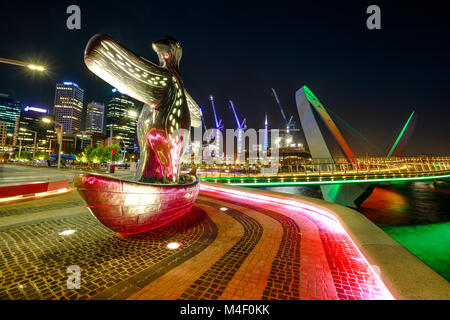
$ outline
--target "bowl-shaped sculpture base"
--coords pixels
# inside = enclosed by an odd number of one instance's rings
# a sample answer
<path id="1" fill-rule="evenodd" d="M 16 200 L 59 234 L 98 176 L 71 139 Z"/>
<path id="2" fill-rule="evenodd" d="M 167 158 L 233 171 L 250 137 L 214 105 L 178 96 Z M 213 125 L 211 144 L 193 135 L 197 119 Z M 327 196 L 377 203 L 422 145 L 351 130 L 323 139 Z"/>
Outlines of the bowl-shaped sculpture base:
<path id="1" fill-rule="evenodd" d="M 148 231 L 160 227 L 190 211 L 199 193 L 199 180 L 192 176 L 185 176 L 185 181 L 191 181 L 184 184 L 173 185 L 167 184 L 149 184 L 117 179 L 107 176 L 92 174 L 83 174 L 75 178 L 74 185 L 87 204 L 94 216 L 104 225 L 110 229 L 124 235 L 130 235 Z"/>

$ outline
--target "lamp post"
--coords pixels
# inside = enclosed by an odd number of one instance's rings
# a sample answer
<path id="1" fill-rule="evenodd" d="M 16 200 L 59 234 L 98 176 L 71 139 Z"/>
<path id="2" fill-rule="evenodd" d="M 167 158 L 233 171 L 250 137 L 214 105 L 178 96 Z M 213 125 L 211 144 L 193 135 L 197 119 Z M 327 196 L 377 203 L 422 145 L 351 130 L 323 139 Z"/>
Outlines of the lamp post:
<path id="1" fill-rule="evenodd" d="M 43 66 L 29 63 L 12 59 L 0 58 L 0 63 L 2 63 L 19 66 L 26 67 L 31 70 L 35 71 L 39 71 L 42 72 L 46 70 L 47 69 Z"/>
<path id="2" fill-rule="evenodd" d="M 51 119 L 47 118 L 42 118 L 42 121 L 46 123 L 54 123 L 60 127 L 58 131 L 58 142 L 59 146 L 58 157 L 58 164 L 57 168 L 60 169 L 61 157 L 62 152 L 63 130 L 63 124 Z"/>
<path id="3" fill-rule="evenodd" d="M 21 157 L 22 141 L 23 137 L 19 137 L 19 143 L 20 141 L 19 146 L 18 162 L 19 160 L 20 162 Z"/>
<path id="4" fill-rule="evenodd" d="M 37 133 L 36 131 L 28 130 L 34 132 L 34 141 L 33 156 L 33 164 L 35 161 L 36 152 L 37 144 Z"/>
<path id="5" fill-rule="evenodd" d="M 48 150 L 49 154 L 49 158 L 51 155 L 52 141 L 51 137 L 49 140 L 49 148 Z"/>

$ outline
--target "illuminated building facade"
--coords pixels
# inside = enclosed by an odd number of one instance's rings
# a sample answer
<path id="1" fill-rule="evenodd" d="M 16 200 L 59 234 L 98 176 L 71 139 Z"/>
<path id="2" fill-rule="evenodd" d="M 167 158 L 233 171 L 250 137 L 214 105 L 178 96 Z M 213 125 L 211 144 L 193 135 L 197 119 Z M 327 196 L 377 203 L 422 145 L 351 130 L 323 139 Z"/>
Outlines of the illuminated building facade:
<path id="1" fill-rule="evenodd" d="M 48 150 L 51 139 L 56 138 L 56 133 L 54 127 L 52 123 L 46 123 L 42 121 L 42 118 L 50 118 L 52 121 L 54 117 L 50 115 L 48 109 L 42 107 L 26 106 L 22 109 L 20 119 L 18 125 L 19 129 L 17 132 L 19 139 L 22 139 L 22 146 L 34 146 L 34 132 L 36 132 L 36 137 L 37 149 Z"/>
<path id="2" fill-rule="evenodd" d="M 0 121 L 0 146 L 4 146 L 6 145 L 7 137 L 7 122 L 3 121 Z"/>
<path id="3" fill-rule="evenodd" d="M 6 95 L 0 95 L 0 121 L 6 122 L 7 128 L 7 133 L 13 134 L 16 130 L 16 123 L 20 117 L 21 111 L 21 105 L 20 101 L 10 98 Z"/>
<path id="4" fill-rule="evenodd" d="M 268 125 L 268 121 L 267 114 L 266 112 L 265 118 L 264 135 L 264 140 L 263 151 L 266 152 L 268 151 L 269 147 L 269 138 Z"/>
<path id="5" fill-rule="evenodd" d="M 103 132 L 104 124 L 104 112 L 105 106 L 102 104 L 92 101 L 87 105 L 86 122 L 86 131 L 89 133 L 101 133 Z"/>
<path id="6" fill-rule="evenodd" d="M 122 93 L 118 89 L 113 89 L 111 97 L 106 106 L 106 136 L 109 137 L 110 141 L 120 144 L 121 148 L 125 148 L 129 152 L 134 152 L 136 133 L 136 129 L 139 112 L 139 103 L 132 98 Z"/>
<path id="7" fill-rule="evenodd" d="M 92 138 L 90 133 L 84 131 L 77 134 L 76 135 L 76 141 L 75 139 L 76 149 L 77 151 L 81 151 L 85 149 L 88 146 L 92 146 Z"/>
<path id="8" fill-rule="evenodd" d="M 71 82 L 65 82 L 61 83 L 57 83 L 55 92 L 54 113 L 56 121 L 63 124 L 65 133 L 77 133 L 81 131 L 81 123 L 83 108 L 84 90 L 75 83 Z"/>

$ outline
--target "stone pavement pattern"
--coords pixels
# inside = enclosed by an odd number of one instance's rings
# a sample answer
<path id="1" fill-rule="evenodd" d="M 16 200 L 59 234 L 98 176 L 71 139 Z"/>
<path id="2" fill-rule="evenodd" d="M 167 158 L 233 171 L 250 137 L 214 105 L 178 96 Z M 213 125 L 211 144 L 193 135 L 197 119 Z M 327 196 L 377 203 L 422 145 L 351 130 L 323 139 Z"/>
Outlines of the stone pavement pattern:
<path id="1" fill-rule="evenodd" d="M 0 206 L 0 299 L 281 299 L 374 299 L 383 297 L 372 276 L 346 235 L 325 221 L 279 206 L 262 204 L 221 194 L 202 191 L 191 213 L 159 229 L 134 237 L 121 236 L 102 226 L 87 210 L 76 193 L 24 203 Z M 81 269 L 81 290 L 68 290 L 66 284 L 67 278 L 66 267 L 77 264 Z M 170 251 L 164 246 L 173 241 L 182 243 L 182 248 Z M 73 235 L 61 236 L 57 233 L 69 229 L 77 230 Z M 12 215 L 17 220 L 1 220 Z"/>

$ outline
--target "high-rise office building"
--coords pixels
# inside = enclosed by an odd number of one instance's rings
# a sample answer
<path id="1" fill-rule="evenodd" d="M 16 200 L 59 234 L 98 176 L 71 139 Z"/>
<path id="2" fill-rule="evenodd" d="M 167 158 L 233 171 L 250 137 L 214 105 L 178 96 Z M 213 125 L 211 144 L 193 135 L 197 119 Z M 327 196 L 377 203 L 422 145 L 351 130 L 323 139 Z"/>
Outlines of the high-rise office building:
<path id="1" fill-rule="evenodd" d="M 116 89 L 114 89 L 111 97 L 107 104 L 106 117 L 106 136 L 116 141 L 129 152 L 133 152 L 136 139 L 136 128 L 140 107 L 138 102 L 132 98 L 122 93 Z"/>
<path id="2" fill-rule="evenodd" d="M 7 127 L 6 132 L 14 135 L 15 129 L 17 119 L 20 118 L 21 110 L 20 101 L 10 98 L 4 94 L 0 94 L 0 121 L 6 122 Z"/>
<path id="3" fill-rule="evenodd" d="M 76 149 L 77 151 L 81 151 L 85 149 L 88 146 L 93 146 L 92 135 L 93 134 L 83 131 L 76 135 Z"/>
<path id="4" fill-rule="evenodd" d="M 93 101 L 87 105 L 86 122 L 86 131 L 89 133 L 103 133 L 104 113 L 105 106 L 102 104 Z"/>
<path id="5" fill-rule="evenodd" d="M 7 137 L 7 122 L 5 121 L 0 121 L 0 146 L 4 146 L 6 145 Z"/>
<path id="6" fill-rule="evenodd" d="M 48 150 L 51 138 L 52 139 L 56 137 L 55 127 L 53 123 L 47 123 L 42 121 L 43 117 L 53 119 L 53 115 L 49 115 L 48 109 L 42 107 L 26 106 L 22 110 L 19 123 L 19 129 L 17 132 L 19 139 L 22 139 L 22 146 L 34 146 L 34 132 L 36 132 L 36 139 L 37 149 Z"/>
<path id="7" fill-rule="evenodd" d="M 57 83 L 55 92 L 54 113 L 56 121 L 64 125 L 64 132 L 69 134 L 81 132 L 81 123 L 83 110 L 84 90 L 79 87 L 76 83 L 70 82 L 64 82 L 62 83 Z"/>
<path id="8" fill-rule="evenodd" d="M 266 152 L 268 151 L 269 147 L 269 138 L 268 121 L 267 114 L 266 112 L 265 119 L 264 134 L 264 138 L 263 151 Z"/>

